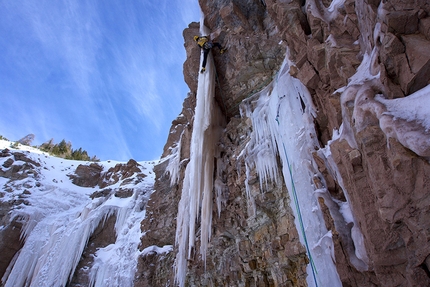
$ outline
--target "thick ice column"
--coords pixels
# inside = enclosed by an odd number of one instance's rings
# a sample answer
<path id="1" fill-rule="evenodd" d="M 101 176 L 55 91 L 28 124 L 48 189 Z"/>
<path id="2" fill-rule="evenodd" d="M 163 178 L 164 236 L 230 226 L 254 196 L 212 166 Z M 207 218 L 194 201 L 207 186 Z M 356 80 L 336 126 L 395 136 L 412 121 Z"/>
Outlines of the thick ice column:
<path id="1" fill-rule="evenodd" d="M 184 181 L 181 198 L 178 210 L 176 237 L 176 244 L 178 248 L 178 252 L 175 264 L 175 270 L 176 282 L 180 285 L 184 287 L 187 267 L 187 259 L 194 255 L 190 253 L 195 245 L 196 222 L 200 214 L 201 217 L 201 240 L 200 253 L 203 260 L 206 261 L 206 256 L 207 246 L 211 236 L 212 212 L 213 201 L 212 203 L 214 160 L 216 143 L 218 138 L 216 118 L 218 109 L 214 102 L 215 88 L 215 69 L 211 51 L 207 58 L 206 72 L 199 74 L 196 105 L 190 149 L 190 160 L 186 168 Z M 201 20 L 201 28 L 200 33 L 207 36 L 209 32 Z"/>
<path id="2" fill-rule="evenodd" d="M 312 102 L 309 93 L 300 81 L 290 76 L 288 72 L 279 75 L 278 81 L 274 90 L 277 95 L 271 98 L 271 107 L 272 115 L 278 120 L 270 123 L 277 126 L 276 137 L 277 146 L 282 162 L 284 179 L 290 195 L 292 208 L 295 218 L 295 223 L 300 235 L 300 239 L 307 249 L 311 261 L 307 269 L 309 286 L 342 286 L 333 258 L 334 247 L 330 232 L 326 229 L 324 219 L 315 194 L 315 189 L 311 180 L 317 170 L 311 154 L 315 146 L 318 146 L 317 137 L 314 129 L 312 113 L 314 112 Z M 301 101 L 305 104 L 304 110 Z"/>

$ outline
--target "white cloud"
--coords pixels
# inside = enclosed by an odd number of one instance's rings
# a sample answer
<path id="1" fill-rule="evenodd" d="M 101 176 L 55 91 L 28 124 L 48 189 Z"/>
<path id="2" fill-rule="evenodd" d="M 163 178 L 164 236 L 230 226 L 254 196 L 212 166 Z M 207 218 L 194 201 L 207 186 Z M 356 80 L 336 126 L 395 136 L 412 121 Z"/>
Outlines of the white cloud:
<path id="1" fill-rule="evenodd" d="M 146 117 L 149 122 L 159 130 L 160 128 L 160 122 L 164 120 L 164 115 L 162 107 L 162 99 L 157 87 L 160 83 L 157 76 L 157 72 L 149 68 L 145 69 L 132 64 L 127 66 L 127 65 L 121 67 L 120 72 L 126 93 L 129 98 L 124 98 L 125 101 L 131 101 L 131 106 L 136 111 L 130 111 L 130 115 L 134 117 Z M 129 63 L 127 60 L 125 63 Z"/>

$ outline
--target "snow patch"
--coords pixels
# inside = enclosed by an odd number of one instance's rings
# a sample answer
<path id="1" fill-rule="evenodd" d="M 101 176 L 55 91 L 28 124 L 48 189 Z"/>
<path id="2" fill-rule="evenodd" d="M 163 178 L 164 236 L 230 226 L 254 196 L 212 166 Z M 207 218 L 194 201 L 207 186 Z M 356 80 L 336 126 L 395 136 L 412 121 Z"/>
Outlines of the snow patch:
<path id="1" fill-rule="evenodd" d="M 162 247 L 159 247 L 154 245 L 148 247 L 143 250 L 142 249 L 141 255 L 154 254 L 152 253 L 158 254 L 162 254 L 169 253 L 173 251 L 173 246 L 171 245 L 166 245 Z"/>
<path id="2" fill-rule="evenodd" d="M 345 1 L 346 0 L 333 0 L 330 4 L 328 8 L 326 8 L 322 2 L 323 1 L 317 0 L 308 0 L 310 1 L 306 1 L 306 8 L 308 12 L 312 14 L 312 15 L 321 19 L 326 23 L 329 23 L 339 15 L 338 9 L 342 7 L 344 5 Z"/>

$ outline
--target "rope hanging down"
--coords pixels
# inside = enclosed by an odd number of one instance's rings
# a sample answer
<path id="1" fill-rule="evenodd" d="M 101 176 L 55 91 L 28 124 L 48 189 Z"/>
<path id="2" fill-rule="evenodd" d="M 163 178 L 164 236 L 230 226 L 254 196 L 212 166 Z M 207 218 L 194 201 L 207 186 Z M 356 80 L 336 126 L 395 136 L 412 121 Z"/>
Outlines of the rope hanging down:
<path id="1" fill-rule="evenodd" d="M 304 239 L 305 245 L 306 250 L 309 257 L 310 262 L 313 275 L 315 284 L 316 287 L 318 287 L 317 279 L 316 276 L 318 273 L 311 254 L 310 249 L 308 245 L 307 239 L 304 226 L 302 217 L 299 204 L 296 190 L 293 178 L 292 169 L 289 160 L 285 145 L 282 139 L 282 135 L 281 134 L 281 139 L 287 163 L 290 176 L 292 188 L 292 192 L 295 205 L 298 216 L 301 231 Z M 279 119 L 278 121 L 279 115 L 279 106 L 277 115 L 275 119 L 278 124 L 278 128 L 280 126 Z"/>

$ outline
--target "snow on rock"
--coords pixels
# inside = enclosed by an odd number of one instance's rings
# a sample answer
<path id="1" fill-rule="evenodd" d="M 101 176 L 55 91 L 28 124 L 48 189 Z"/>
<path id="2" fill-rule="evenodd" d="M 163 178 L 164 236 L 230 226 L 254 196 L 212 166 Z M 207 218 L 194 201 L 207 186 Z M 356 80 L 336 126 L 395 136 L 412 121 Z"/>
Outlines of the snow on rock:
<path id="1" fill-rule="evenodd" d="M 341 92 L 342 115 L 343 121 L 341 129 L 341 138 L 347 140 L 349 145 L 354 148 L 357 148 L 357 144 L 353 134 L 353 129 L 358 132 L 367 127 L 372 118 L 369 116 L 372 115 L 378 119 L 380 127 L 387 137 L 387 143 L 390 138 L 394 138 L 399 141 L 402 145 L 423 157 L 430 157 L 430 121 L 428 116 L 429 112 L 430 94 L 430 86 L 427 86 L 416 92 L 404 98 L 391 99 L 387 99 L 381 94 L 375 94 L 380 88 L 378 81 L 380 74 L 376 67 L 378 67 L 377 48 L 375 46 L 371 55 L 365 54 L 362 61 L 355 74 L 350 78 L 347 86 L 337 90 L 336 92 Z M 352 123 L 348 110 L 353 106 Z M 375 31 L 381 28 L 375 27 Z"/>
<path id="2" fill-rule="evenodd" d="M 152 171 L 154 163 L 141 162 L 139 167 L 146 172 L 146 176 L 140 176 L 136 173 L 129 177 L 126 181 L 122 180 L 108 187 L 115 191 L 128 188 L 133 190 L 131 196 L 117 197 L 115 192 L 109 194 L 105 197 L 96 197 L 92 199 L 91 195 L 100 191 L 99 187 L 90 188 L 73 185 L 68 176 L 80 165 L 89 163 L 58 158 L 31 151 L 24 152 L 26 158 L 41 165 L 32 165 L 23 179 L 17 179 L 0 177 L 1 205 L 13 202 L 20 198 L 26 199 L 11 209 L 9 213 L 10 221 L 16 219 L 24 223 L 20 234 L 24 245 L 15 255 L 2 279 L 3 286 L 65 286 L 73 276 L 90 237 L 98 226 L 103 224 L 108 217 L 115 216 L 115 237 L 112 244 L 100 249 L 94 254 L 94 265 L 88 267 L 92 286 L 132 286 L 139 253 L 138 246 L 141 237 L 140 222 L 145 216 L 145 204 L 153 190 L 154 175 Z M 9 146 L 11 156 L 0 158 L 0 165 L 24 151 L 13 150 Z M 109 161 L 99 163 L 105 171 L 119 163 Z M 27 164 L 20 161 L 14 161 L 9 169 Z M 3 148 L 8 143 L 2 142 Z M 9 170 L 2 168 L 3 173 Z"/>
<path id="3" fill-rule="evenodd" d="M 171 252 L 173 250 L 173 246 L 171 245 L 166 245 L 162 247 L 159 247 L 154 245 L 148 247 L 143 250 L 142 249 L 141 255 L 145 255 L 151 253 L 162 254 Z"/>
<path id="4" fill-rule="evenodd" d="M 307 3 L 306 2 L 307 9 L 314 15 L 324 20 L 328 23 L 333 20 L 337 16 L 338 12 L 338 8 L 344 5 L 345 0 L 335 0 L 331 1 L 330 5 L 327 9 L 320 1 L 312 0 Z"/>
<path id="5" fill-rule="evenodd" d="M 376 104 L 381 103 L 386 107 L 378 111 L 377 115 L 380 121 L 381 128 L 387 136 L 387 138 L 392 137 L 396 139 L 403 145 L 413 151 L 420 156 L 426 157 L 430 157 L 430 119 L 428 115 L 430 114 L 430 84 L 424 88 L 405 98 L 391 99 L 384 99 L 380 94 L 375 97 Z"/>

